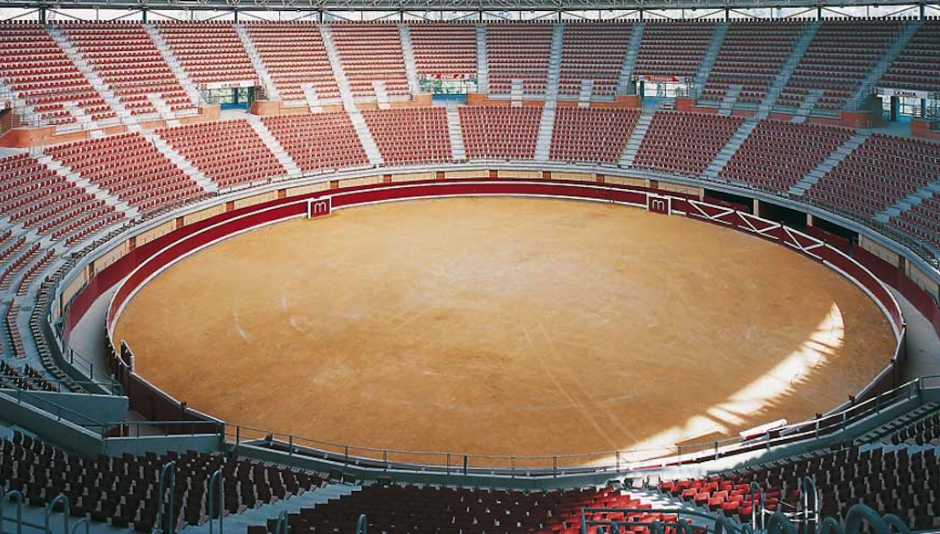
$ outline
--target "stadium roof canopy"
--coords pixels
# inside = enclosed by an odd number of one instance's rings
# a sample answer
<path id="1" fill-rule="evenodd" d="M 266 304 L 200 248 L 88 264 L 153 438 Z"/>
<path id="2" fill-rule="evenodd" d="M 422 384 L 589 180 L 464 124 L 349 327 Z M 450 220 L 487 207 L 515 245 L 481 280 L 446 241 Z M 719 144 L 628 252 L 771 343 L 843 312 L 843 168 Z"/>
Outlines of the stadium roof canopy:
<path id="1" fill-rule="evenodd" d="M 604 10 L 622 11 L 692 9 L 697 10 L 796 8 L 871 6 L 909 6 L 922 3 L 910 0 L 0 0 L 0 7 L 64 9 L 143 9 L 251 11 L 355 11 L 422 12 L 435 11 L 496 13 L 510 11 L 537 11 L 558 12 Z M 924 3 L 928 5 L 937 3 L 933 0 Z"/>

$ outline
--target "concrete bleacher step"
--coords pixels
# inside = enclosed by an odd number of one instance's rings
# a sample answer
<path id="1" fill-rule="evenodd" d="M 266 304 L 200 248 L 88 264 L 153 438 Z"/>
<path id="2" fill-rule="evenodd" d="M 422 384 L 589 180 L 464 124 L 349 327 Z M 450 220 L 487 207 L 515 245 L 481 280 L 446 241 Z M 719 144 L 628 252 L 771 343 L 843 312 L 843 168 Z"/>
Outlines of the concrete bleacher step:
<path id="1" fill-rule="evenodd" d="M 313 113 L 322 112 L 323 108 L 314 84 L 308 83 L 301 86 L 304 93 L 306 106 Z"/>
<path id="2" fill-rule="evenodd" d="M 511 82 L 510 102 L 511 107 L 523 107 L 524 91 L 524 83 L 522 79 L 512 79 Z"/>
<path id="3" fill-rule="evenodd" d="M 60 48 L 102 98 L 115 113 L 129 132 L 141 132 L 140 124 L 134 116 L 123 104 L 110 87 L 97 73 L 84 57 L 80 50 L 74 46 L 64 32 L 57 27 L 51 26 L 46 30 Z"/>
<path id="4" fill-rule="evenodd" d="M 293 178 L 299 178 L 303 174 L 300 168 L 258 116 L 249 114 L 248 117 L 248 122 L 268 149 L 288 172 L 288 177 Z"/>
<path id="5" fill-rule="evenodd" d="M 842 145 L 832 152 L 829 156 L 791 187 L 788 192 L 792 196 L 801 196 L 814 185 L 830 171 L 837 166 L 867 139 L 869 135 L 863 132 L 858 132 L 851 137 Z"/>
<path id="6" fill-rule="evenodd" d="M 258 78 L 261 81 L 265 94 L 269 100 L 280 100 L 280 96 L 275 83 L 268 70 L 263 60 L 257 50 L 249 32 L 242 24 L 235 24 L 235 30 L 248 56 Z"/>
<path id="7" fill-rule="evenodd" d="M 903 50 L 922 24 L 922 21 L 915 20 L 906 22 L 898 37 L 888 50 L 871 69 L 868 73 L 865 79 L 858 87 L 846 106 L 850 109 L 857 109 L 861 107 L 867 97 L 872 91 Z"/>
<path id="8" fill-rule="evenodd" d="M 378 166 L 383 165 L 384 161 L 375 141 L 361 113 L 358 110 L 349 112 L 350 119 L 369 160 L 370 164 L 374 166 Z"/>
<path id="9" fill-rule="evenodd" d="M 476 29 L 477 59 L 477 93 L 489 94 L 489 80 L 487 34 L 487 27 L 483 24 L 477 24 Z"/>
<path id="10" fill-rule="evenodd" d="M 742 85 L 729 85 L 726 90 L 726 92 L 719 106 L 718 113 L 719 116 L 731 116 L 733 112 L 736 101 L 742 90 Z"/>
<path id="11" fill-rule="evenodd" d="M 544 162 L 549 159 L 550 149 L 556 112 L 556 100 L 547 100 L 542 110 L 537 139 L 534 160 Z"/>
<path id="12" fill-rule="evenodd" d="M 635 126 L 626 144 L 618 164 L 620 167 L 627 168 L 632 166 L 636 155 L 648 130 L 655 113 L 654 111 L 647 111 L 642 113 Z"/>
<path id="13" fill-rule="evenodd" d="M 224 531 L 242 533 L 246 532 L 248 526 L 265 524 L 269 518 L 277 518 L 281 512 L 296 513 L 302 509 L 315 507 L 351 494 L 360 488 L 356 486 L 342 484 L 329 484 L 313 491 L 308 491 L 301 494 L 250 509 L 238 514 L 227 515 L 224 519 Z M 188 526 L 180 531 L 187 534 L 209 534 L 209 526 L 208 522 L 198 526 Z M 215 532 L 219 531 L 216 521 Z"/>
<path id="14" fill-rule="evenodd" d="M 160 94 L 153 93 L 146 96 L 157 111 L 161 119 L 163 119 L 168 127 L 174 127 L 182 125 L 177 119 L 175 114 Z"/>
<path id="15" fill-rule="evenodd" d="M 654 489 L 636 488 L 630 488 L 623 491 L 629 495 L 640 499 L 647 504 L 651 504 L 654 509 L 677 509 L 709 514 L 713 513 L 700 507 L 696 507 L 694 504 L 672 496 Z M 711 531 L 714 525 L 714 521 L 699 517 L 683 517 L 689 520 L 694 528 L 701 528 Z"/>
<path id="16" fill-rule="evenodd" d="M 465 146 L 463 142 L 463 138 L 459 112 L 456 104 L 451 105 L 449 104 L 446 108 L 448 127 L 448 132 L 451 146 L 452 158 L 456 161 L 465 161 L 466 157 Z"/>
<path id="17" fill-rule="evenodd" d="M 854 440 L 854 445 L 880 445 L 882 440 L 927 417 L 940 410 L 940 403 L 926 403 L 862 435 Z"/>
<path id="18" fill-rule="evenodd" d="M 167 142 L 154 133 L 148 133 L 143 135 L 163 154 L 198 185 L 208 192 L 215 192 L 219 189 L 217 184 L 210 179 L 192 163 L 176 150 Z"/>
<path id="19" fill-rule="evenodd" d="M 158 29 L 153 24 L 143 24 L 144 29 L 159 52 L 167 65 L 185 91 L 193 106 L 201 106 L 204 100 L 201 93 L 180 62 Z"/>
<path id="20" fill-rule="evenodd" d="M 708 46 L 697 71 L 693 79 L 693 87 L 700 92 L 706 81 L 716 60 L 728 30 L 728 23 L 717 23 L 712 35 Z"/>
<path id="21" fill-rule="evenodd" d="M 717 179 L 721 171 L 731 159 L 747 138 L 759 124 L 759 120 L 752 118 L 743 123 L 735 132 L 731 138 L 705 170 L 704 175 L 712 179 Z"/>
<path id="22" fill-rule="evenodd" d="M 48 121 L 44 118 L 25 100 L 21 97 L 19 92 L 14 90 L 2 79 L 0 79 L 0 101 L 11 104 L 13 112 L 23 121 L 27 124 L 34 126 L 40 126 L 47 125 Z"/>
<path id="23" fill-rule="evenodd" d="M 769 114 L 809 46 L 820 26 L 819 21 L 811 21 L 804 24 L 803 30 L 780 69 L 778 73 L 759 106 L 759 111 L 764 119 Z"/>
<path id="24" fill-rule="evenodd" d="M 808 121 L 808 117 L 812 114 L 816 104 L 824 94 L 824 90 L 811 90 L 802 101 L 794 116 L 791 119 L 790 123 L 800 124 L 804 124 Z"/>
<path id="25" fill-rule="evenodd" d="M 880 212 L 875 214 L 873 218 L 877 221 L 883 223 L 887 223 L 889 219 L 897 216 L 915 206 L 930 198 L 935 194 L 940 194 L 940 178 L 937 180 L 919 188 L 909 195 L 900 199 Z"/>
<path id="26" fill-rule="evenodd" d="M 49 155 L 40 150 L 35 155 L 35 159 L 50 170 L 63 177 L 73 185 L 92 195 L 97 199 L 102 200 L 105 204 L 113 207 L 117 210 L 122 212 L 130 219 L 136 218 L 139 214 L 138 209 L 119 199 L 97 185 L 82 177 L 78 172 L 74 171 Z"/>
<path id="27" fill-rule="evenodd" d="M 95 139 L 103 138 L 107 135 L 99 124 L 90 116 L 85 112 L 83 108 L 72 101 L 62 103 L 63 107 L 67 111 L 75 118 L 76 122 L 83 130 L 87 131 L 90 138 Z"/>
<path id="28" fill-rule="evenodd" d="M 373 87 L 373 90 L 376 96 L 377 107 L 381 110 L 387 110 L 391 108 L 389 97 L 386 88 L 385 81 L 373 80 L 371 83 Z"/>
<path id="29" fill-rule="evenodd" d="M 593 91 L 594 81 L 589 79 L 582 79 L 580 82 L 577 104 L 578 108 L 589 108 L 591 103 Z"/>
<path id="30" fill-rule="evenodd" d="M 3 158 L 23 153 L 28 151 L 26 149 L 5 147 L 0 147 L 0 158 Z"/>
<path id="31" fill-rule="evenodd" d="M 349 82 L 344 70 L 338 48 L 335 42 L 332 31 L 329 25 L 325 24 L 318 25 L 322 41 L 328 57 L 333 75 L 338 87 L 344 108 L 347 111 L 352 112 L 357 110 L 355 102 Z"/>
<path id="32" fill-rule="evenodd" d="M 410 92 L 414 95 L 421 93 L 421 91 L 412 41 L 411 37 L 410 26 L 406 24 L 398 24 L 398 29 L 403 55 L 406 74 Z"/>
<path id="33" fill-rule="evenodd" d="M 548 74 L 547 72 L 545 99 L 547 101 L 552 101 L 557 100 L 559 92 L 562 50 L 564 37 L 564 24 L 557 23 L 553 25 L 552 34 L 552 39 L 549 57 Z"/>
<path id="34" fill-rule="evenodd" d="M 633 81 L 633 75 L 645 25 L 644 21 L 633 25 L 628 46 L 622 62 L 617 84 L 616 94 L 620 96 L 624 96 L 630 93 L 630 88 Z"/>

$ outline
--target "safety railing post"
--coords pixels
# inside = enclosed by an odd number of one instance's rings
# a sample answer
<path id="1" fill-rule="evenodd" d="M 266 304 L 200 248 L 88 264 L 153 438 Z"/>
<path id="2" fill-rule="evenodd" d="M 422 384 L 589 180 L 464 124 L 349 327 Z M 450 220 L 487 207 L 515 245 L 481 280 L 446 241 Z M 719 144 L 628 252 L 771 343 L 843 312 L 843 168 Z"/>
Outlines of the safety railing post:
<path id="1" fill-rule="evenodd" d="M 209 534 L 214 534 L 213 525 L 214 524 L 213 517 L 214 513 L 218 513 L 219 529 L 218 534 L 223 534 L 224 502 L 224 482 L 222 469 L 218 468 L 210 477 L 208 483 L 208 501 L 207 510 L 209 518 Z M 218 484 L 218 498 L 214 499 L 216 483 Z"/>
<path id="2" fill-rule="evenodd" d="M 451 461 L 451 454 L 447 452 L 446 459 L 446 474 L 449 478 L 450 473 Z"/>
<path id="3" fill-rule="evenodd" d="M 383 457 L 384 471 L 388 471 L 389 467 L 388 456 L 388 452 L 387 450 L 383 450 Z"/>
<path id="4" fill-rule="evenodd" d="M 52 534 L 52 530 L 50 524 L 51 516 L 57 504 L 61 502 L 63 506 L 63 534 L 69 534 L 69 530 L 68 526 L 70 513 L 69 500 L 65 494 L 59 493 L 50 503 L 47 507 L 44 514 L 44 534 Z"/>
<path id="5" fill-rule="evenodd" d="M 764 531 L 764 492 L 760 485 L 756 482 L 752 481 L 749 486 L 748 494 L 751 502 L 751 525 L 753 529 Z M 754 498 L 756 496 L 757 498 L 756 504 Z"/>
<path id="6" fill-rule="evenodd" d="M 345 444 L 344 449 L 344 465 L 348 467 L 349 461 L 349 446 Z"/>
<path id="7" fill-rule="evenodd" d="M 293 456 L 294 447 L 293 446 L 293 436 L 292 434 L 288 436 L 288 454 L 289 456 Z"/>
<path id="8" fill-rule="evenodd" d="M 79 534 L 79 527 L 84 526 L 84 534 L 90 534 L 90 523 L 88 518 L 82 518 L 72 526 L 71 534 Z"/>
<path id="9" fill-rule="evenodd" d="M 160 475 L 158 489 L 158 501 L 157 514 L 155 522 L 154 534 L 164 534 L 164 528 L 163 524 L 164 516 L 164 510 L 166 507 L 165 491 L 167 487 L 167 479 L 169 479 L 170 499 L 170 504 L 167 524 L 171 534 L 175 534 L 174 514 L 175 504 L 175 462 L 169 462 L 163 466 Z"/>
<path id="10" fill-rule="evenodd" d="M 617 450 L 615 455 L 616 467 L 616 471 L 620 471 L 621 463 L 621 454 L 619 450 Z"/>
<path id="11" fill-rule="evenodd" d="M 273 534 L 288 534 L 288 511 L 282 511 L 278 516 L 275 528 Z"/>
<path id="12" fill-rule="evenodd" d="M 466 476 L 468 473 L 468 456 L 465 454 L 463 457 L 463 474 Z"/>
<path id="13" fill-rule="evenodd" d="M 366 514 L 361 514 L 358 519 L 357 524 L 356 530 L 356 534 L 367 534 L 368 528 L 368 522 Z"/>
<path id="14" fill-rule="evenodd" d="M 552 467 L 553 477 L 557 478 L 558 474 L 558 460 L 557 456 L 553 456 L 553 463 Z"/>
<path id="15" fill-rule="evenodd" d="M 11 501 L 15 502 L 16 508 L 16 534 L 22 534 L 23 520 L 23 496 L 21 492 L 17 490 L 12 490 L 6 493 L 1 486 L 0 489 L 0 532 L 5 532 L 3 529 L 3 524 L 5 519 L 4 510 L 6 501 Z"/>

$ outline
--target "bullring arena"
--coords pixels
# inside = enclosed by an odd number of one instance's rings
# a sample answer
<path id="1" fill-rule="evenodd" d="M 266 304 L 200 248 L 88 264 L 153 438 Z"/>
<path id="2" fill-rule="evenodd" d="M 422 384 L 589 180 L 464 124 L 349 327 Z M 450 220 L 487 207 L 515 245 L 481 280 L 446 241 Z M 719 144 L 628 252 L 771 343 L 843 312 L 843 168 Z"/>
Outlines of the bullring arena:
<path id="1" fill-rule="evenodd" d="M 567 460 L 571 464 L 601 459 L 589 453 L 620 451 L 637 459 L 674 450 L 673 444 L 725 438 L 774 420 L 800 421 L 840 404 L 867 384 L 891 357 L 895 341 L 883 313 L 862 290 L 824 266 L 783 247 L 715 225 L 607 204 L 509 198 L 406 201 L 337 211 L 328 218 L 291 221 L 242 234 L 195 253 L 151 280 L 124 309 L 114 335 L 134 349 L 137 372 L 176 398 L 233 424 L 335 443 L 383 449 L 509 456 L 584 455 Z M 694 392 L 694 403 L 678 392 Z"/>
<path id="2" fill-rule="evenodd" d="M 940 4 L 841 0 L 471 0 L 197 0 L 4 0 L 0 13 L 0 534 L 539 534 L 934 534 L 940 527 Z"/>

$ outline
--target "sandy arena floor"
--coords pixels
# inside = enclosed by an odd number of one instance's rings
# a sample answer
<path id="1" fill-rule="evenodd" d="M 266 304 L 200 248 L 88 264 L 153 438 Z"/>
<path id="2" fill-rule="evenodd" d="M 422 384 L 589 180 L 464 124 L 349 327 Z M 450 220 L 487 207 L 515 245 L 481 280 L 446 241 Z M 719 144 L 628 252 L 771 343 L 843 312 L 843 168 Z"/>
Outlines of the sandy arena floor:
<path id="1" fill-rule="evenodd" d="M 392 449 L 514 455 L 582 453 L 615 450 L 646 450 L 725 435 L 782 418 L 797 422 L 836 405 L 858 390 L 887 363 L 894 345 L 889 326 L 878 309 L 859 289 L 828 269 L 778 245 L 710 224 L 609 205 L 564 201 L 517 199 L 453 199 L 396 203 L 342 211 L 325 219 L 288 222 L 230 239 L 177 264 L 143 289 L 127 308 L 116 331 L 135 351 L 138 372 L 177 398 L 229 422 L 340 443 Z"/>

